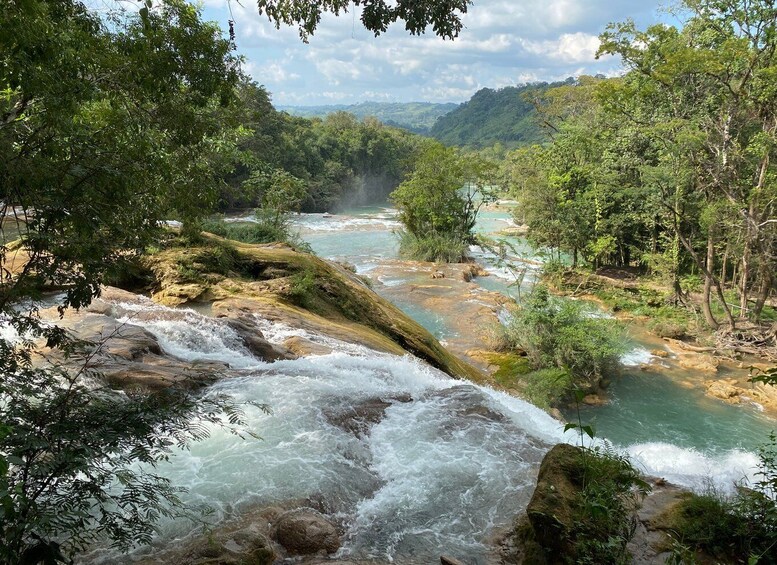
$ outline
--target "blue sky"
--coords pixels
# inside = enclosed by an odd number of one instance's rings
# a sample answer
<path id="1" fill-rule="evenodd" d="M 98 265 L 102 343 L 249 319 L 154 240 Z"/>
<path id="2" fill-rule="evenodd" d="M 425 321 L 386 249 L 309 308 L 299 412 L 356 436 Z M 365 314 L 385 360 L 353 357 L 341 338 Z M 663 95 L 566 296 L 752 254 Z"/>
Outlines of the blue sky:
<path id="1" fill-rule="evenodd" d="M 309 105 L 379 101 L 411 101 L 462 102 L 482 87 L 495 88 L 535 81 L 551 81 L 581 74 L 618 74 L 620 63 L 611 57 L 596 61 L 594 55 L 598 46 L 597 36 L 608 23 L 633 18 L 641 27 L 659 20 L 672 22 L 673 17 L 661 10 L 662 3 L 654 0 L 476 0 L 464 18 L 465 27 L 456 41 L 443 41 L 431 35 L 410 36 L 399 22 L 377 39 L 360 25 L 358 11 L 339 16 L 325 15 L 315 35 L 305 45 L 299 38 L 296 28 L 277 28 L 260 15 L 253 0 L 231 0 L 238 49 L 246 58 L 245 70 L 259 83 L 267 87 L 276 105 Z M 205 18 L 220 23 L 225 30 L 230 17 L 227 0 L 201 0 Z"/>

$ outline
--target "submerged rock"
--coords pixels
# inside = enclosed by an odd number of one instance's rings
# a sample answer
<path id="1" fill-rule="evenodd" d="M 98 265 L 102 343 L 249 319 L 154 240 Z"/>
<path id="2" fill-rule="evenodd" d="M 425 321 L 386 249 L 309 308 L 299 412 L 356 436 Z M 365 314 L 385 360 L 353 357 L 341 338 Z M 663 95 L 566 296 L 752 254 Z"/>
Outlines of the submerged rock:
<path id="1" fill-rule="evenodd" d="M 338 409 L 329 409 L 324 411 L 324 415 L 331 424 L 359 437 L 366 436 L 372 426 L 378 423 L 383 419 L 386 409 L 396 402 L 409 402 L 413 399 L 408 395 L 403 395 L 384 400 L 380 398 L 370 399 Z"/>

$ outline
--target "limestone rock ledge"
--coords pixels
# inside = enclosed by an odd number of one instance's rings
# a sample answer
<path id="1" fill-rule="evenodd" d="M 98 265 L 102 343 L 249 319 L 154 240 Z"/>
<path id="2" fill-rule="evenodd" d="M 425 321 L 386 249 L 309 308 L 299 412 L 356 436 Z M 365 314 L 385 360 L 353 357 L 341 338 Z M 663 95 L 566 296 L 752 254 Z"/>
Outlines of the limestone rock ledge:
<path id="1" fill-rule="evenodd" d="M 453 377 L 481 381 L 483 376 L 478 370 L 452 355 L 425 329 L 388 301 L 377 295 L 355 274 L 340 266 L 282 244 L 253 245 L 236 242 L 206 234 L 204 242 L 198 246 L 170 247 L 147 258 L 144 263 L 150 274 L 152 299 L 169 307 L 192 303 L 211 303 L 214 315 L 235 319 L 256 316 L 380 351 L 401 355 L 410 353 Z"/>

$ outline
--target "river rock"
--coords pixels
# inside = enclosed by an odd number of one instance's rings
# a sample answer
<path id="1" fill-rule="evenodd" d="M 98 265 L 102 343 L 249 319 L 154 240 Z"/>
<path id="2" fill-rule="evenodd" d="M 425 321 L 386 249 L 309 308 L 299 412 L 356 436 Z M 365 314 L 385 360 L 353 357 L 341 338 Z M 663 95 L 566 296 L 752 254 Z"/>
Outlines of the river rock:
<path id="1" fill-rule="evenodd" d="M 275 525 L 274 537 L 290 554 L 305 555 L 315 554 L 323 551 L 328 554 L 336 552 L 340 546 L 340 539 L 336 528 L 328 519 L 318 512 L 308 507 L 287 512 L 280 516 Z"/>
<path id="2" fill-rule="evenodd" d="M 583 403 L 590 406 L 601 406 L 607 404 L 607 400 L 598 394 L 593 393 L 585 396 L 582 400 Z"/>
<path id="3" fill-rule="evenodd" d="M 238 315 L 234 316 L 220 314 L 218 317 L 224 318 L 228 326 L 233 329 L 251 354 L 265 361 L 273 362 L 272 361 L 288 359 L 296 359 L 298 356 L 284 347 L 274 345 L 265 339 L 263 334 L 250 318 Z"/>
<path id="4" fill-rule="evenodd" d="M 718 369 L 719 360 L 711 355 L 700 353 L 683 352 L 677 354 L 679 365 L 684 368 L 697 371 L 711 373 L 716 373 Z"/>
<path id="5" fill-rule="evenodd" d="M 743 390 L 738 388 L 731 381 L 705 381 L 705 385 L 707 388 L 707 395 L 732 403 L 736 403 L 739 402 L 739 397 Z"/>
<path id="6" fill-rule="evenodd" d="M 366 436 L 371 427 L 383 419 L 386 409 L 395 402 L 409 402 L 413 399 L 408 395 L 400 395 L 389 399 L 373 398 L 344 407 L 324 410 L 324 415 L 329 423 L 359 437 Z"/>
<path id="7" fill-rule="evenodd" d="M 580 448 L 566 444 L 558 444 L 551 449 L 542 461 L 538 476 L 537 486 L 527 508 L 527 516 L 536 540 L 549 558 L 549 562 L 554 562 L 569 554 L 571 547 L 570 535 L 574 526 L 574 515 L 579 492 L 582 487 L 578 479 L 583 476 Z"/>
<path id="8" fill-rule="evenodd" d="M 233 532 L 217 534 L 195 544 L 182 560 L 183 563 L 189 563 L 193 565 L 243 565 L 249 563 L 253 565 L 269 565 L 274 562 L 276 556 L 269 541 L 265 536 L 251 528 L 247 528 Z"/>
<path id="9" fill-rule="evenodd" d="M 317 343 L 305 338 L 297 336 L 293 336 L 283 342 L 283 346 L 292 353 L 298 356 L 303 357 L 325 355 L 332 353 L 333 349 L 327 346 Z"/>

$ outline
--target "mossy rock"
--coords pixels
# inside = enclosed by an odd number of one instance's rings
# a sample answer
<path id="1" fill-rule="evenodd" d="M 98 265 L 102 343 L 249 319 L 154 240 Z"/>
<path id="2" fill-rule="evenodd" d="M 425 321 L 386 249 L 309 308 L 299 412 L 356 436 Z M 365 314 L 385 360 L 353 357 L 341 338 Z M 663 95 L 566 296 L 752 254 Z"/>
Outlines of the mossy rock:
<path id="1" fill-rule="evenodd" d="M 454 377 L 483 381 L 482 373 L 451 354 L 425 329 L 392 304 L 378 295 L 353 273 L 340 266 L 282 244 L 259 245 L 239 243 L 204 233 L 202 243 L 186 247 L 175 246 L 159 251 L 146 259 L 145 264 L 154 277 L 153 298 L 160 303 L 175 306 L 191 302 L 214 302 L 214 312 L 222 301 L 222 311 L 243 309 L 273 320 L 286 321 L 336 338 L 394 354 L 410 353 Z M 192 277 L 198 275 L 197 282 L 191 282 Z"/>
<path id="2" fill-rule="evenodd" d="M 527 515 L 534 533 L 534 539 L 544 550 L 550 563 L 562 562 L 562 556 L 568 555 L 573 551 L 572 534 L 584 474 L 582 449 L 566 444 L 558 444 L 551 449 L 542 461 L 539 472 L 537 486 L 527 508 Z"/>

